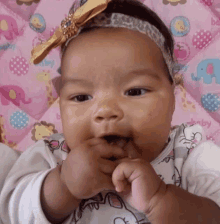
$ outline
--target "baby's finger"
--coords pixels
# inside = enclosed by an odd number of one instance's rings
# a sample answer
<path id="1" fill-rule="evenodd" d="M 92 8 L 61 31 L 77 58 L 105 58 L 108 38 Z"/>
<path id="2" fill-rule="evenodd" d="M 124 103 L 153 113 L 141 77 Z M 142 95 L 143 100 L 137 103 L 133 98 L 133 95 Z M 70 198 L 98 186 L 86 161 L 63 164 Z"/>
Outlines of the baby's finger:
<path id="1" fill-rule="evenodd" d="M 126 181 L 128 180 L 120 180 L 119 182 L 118 180 L 117 187 L 116 185 L 115 189 L 117 192 L 121 192 L 124 191 L 130 187 L 128 182 Z"/>
<path id="2" fill-rule="evenodd" d="M 126 185 L 128 184 L 128 179 L 133 172 L 134 170 L 132 166 L 127 163 L 122 163 L 117 166 L 112 175 L 112 181 L 115 187 L 116 191 L 120 192 L 124 190 Z"/>

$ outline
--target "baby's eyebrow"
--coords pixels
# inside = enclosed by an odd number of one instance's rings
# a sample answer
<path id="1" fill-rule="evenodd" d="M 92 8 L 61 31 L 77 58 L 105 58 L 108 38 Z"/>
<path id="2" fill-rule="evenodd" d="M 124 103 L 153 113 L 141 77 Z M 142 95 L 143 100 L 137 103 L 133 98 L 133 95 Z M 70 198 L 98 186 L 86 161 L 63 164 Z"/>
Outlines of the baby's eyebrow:
<path id="1" fill-rule="evenodd" d="M 160 75 L 151 69 L 149 68 L 146 68 L 142 69 L 132 70 L 128 72 L 128 75 L 131 74 L 143 76 L 144 75 L 149 76 L 154 79 L 158 81 L 162 79 L 161 78 Z"/>
<path id="2" fill-rule="evenodd" d="M 75 84 L 81 84 L 79 83 L 89 86 L 93 86 L 93 83 L 89 81 L 84 79 L 80 79 L 71 77 L 64 79 L 62 82 L 61 86 L 62 88 L 68 84 L 70 83 Z"/>
<path id="3" fill-rule="evenodd" d="M 126 75 L 122 77 L 127 78 L 125 77 L 129 75 L 140 76 L 149 76 L 157 81 L 160 81 L 161 79 L 160 75 L 148 68 L 144 68 L 146 69 L 140 69 L 128 71 Z M 62 81 L 62 87 L 63 87 L 69 83 L 80 84 L 80 83 L 89 86 L 93 86 L 93 82 L 89 82 L 91 81 L 85 79 L 81 79 L 70 77 L 68 77 Z"/>

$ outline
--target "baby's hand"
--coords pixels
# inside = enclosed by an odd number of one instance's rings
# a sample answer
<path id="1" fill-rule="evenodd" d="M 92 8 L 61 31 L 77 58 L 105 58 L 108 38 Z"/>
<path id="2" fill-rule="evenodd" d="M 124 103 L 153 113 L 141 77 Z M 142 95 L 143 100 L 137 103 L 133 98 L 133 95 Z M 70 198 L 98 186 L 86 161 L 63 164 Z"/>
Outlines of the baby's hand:
<path id="1" fill-rule="evenodd" d="M 155 201 L 158 203 L 165 193 L 166 185 L 158 176 L 151 164 L 145 160 L 140 157 L 135 151 L 136 151 L 133 147 L 131 143 L 127 146 L 127 150 L 129 149 L 130 154 L 129 158 L 125 158 L 114 161 L 118 164 L 112 175 L 112 180 L 115 186 L 116 191 L 120 192 L 119 194 L 126 202 L 139 211 L 145 213 L 148 217 L 154 209 Z"/>
<path id="2" fill-rule="evenodd" d="M 63 163 L 61 170 L 61 179 L 67 187 L 73 196 L 77 199 L 86 199 L 92 197 L 96 195 L 100 192 L 104 190 L 116 190 L 112 182 L 112 174 L 118 164 L 114 161 L 108 160 L 112 157 L 115 157 L 117 159 L 121 159 L 127 156 L 127 152 L 115 145 L 109 145 L 104 139 L 98 138 L 94 138 L 86 141 L 75 148 L 69 153 L 67 159 Z"/>

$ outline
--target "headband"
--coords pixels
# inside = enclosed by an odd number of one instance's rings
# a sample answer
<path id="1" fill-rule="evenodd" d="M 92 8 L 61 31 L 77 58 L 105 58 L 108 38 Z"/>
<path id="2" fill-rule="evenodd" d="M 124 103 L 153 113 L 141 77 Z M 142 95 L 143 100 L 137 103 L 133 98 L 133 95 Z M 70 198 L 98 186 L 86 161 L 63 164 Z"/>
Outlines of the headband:
<path id="1" fill-rule="evenodd" d="M 69 16 L 61 22 L 61 25 L 55 32 L 46 42 L 39 45 L 34 48 L 31 52 L 31 63 L 37 64 L 41 62 L 53 48 L 55 48 L 61 45 L 62 47 L 62 54 L 64 53 L 69 43 L 72 39 L 77 37 L 84 28 L 95 27 L 119 27 L 141 32 L 141 33 L 146 34 L 155 42 L 160 49 L 162 53 L 170 74 L 174 82 L 174 76 L 173 72 L 175 63 L 172 59 L 171 53 L 166 51 L 165 46 L 164 48 L 165 39 L 164 37 L 157 28 L 146 21 L 141 20 L 130 16 L 119 13 L 101 13 L 106 9 L 108 4 L 112 0 L 86 0 L 88 1 L 74 12 L 69 14 Z"/>

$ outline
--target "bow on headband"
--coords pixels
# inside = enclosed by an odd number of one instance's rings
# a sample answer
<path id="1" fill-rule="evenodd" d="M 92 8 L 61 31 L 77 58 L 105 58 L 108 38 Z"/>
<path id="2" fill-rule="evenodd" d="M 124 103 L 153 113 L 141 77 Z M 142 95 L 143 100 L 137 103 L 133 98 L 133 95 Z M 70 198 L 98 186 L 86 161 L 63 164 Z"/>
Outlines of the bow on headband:
<path id="1" fill-rule="evenodd" d="M 61 45 L 66 42 L 69 38 L 78 33 L 79 27 L 83 26 L 86 22 L 100 13 L 106 9 L 108 4 L 111 0 L 87 0 L 87 2 L 82 6 L 77 9 L 73 14 L 71 12 L 69 15 L 66 19 L 62 21 L 60 26 L 56 30 L 55 32 L 46 42 L 39 45 L 34 48 L 31 52 L 31 58 L 30 62 L 36 64 L 40 63 L 47 55 L 52 49 L 57 47 Z"/>

